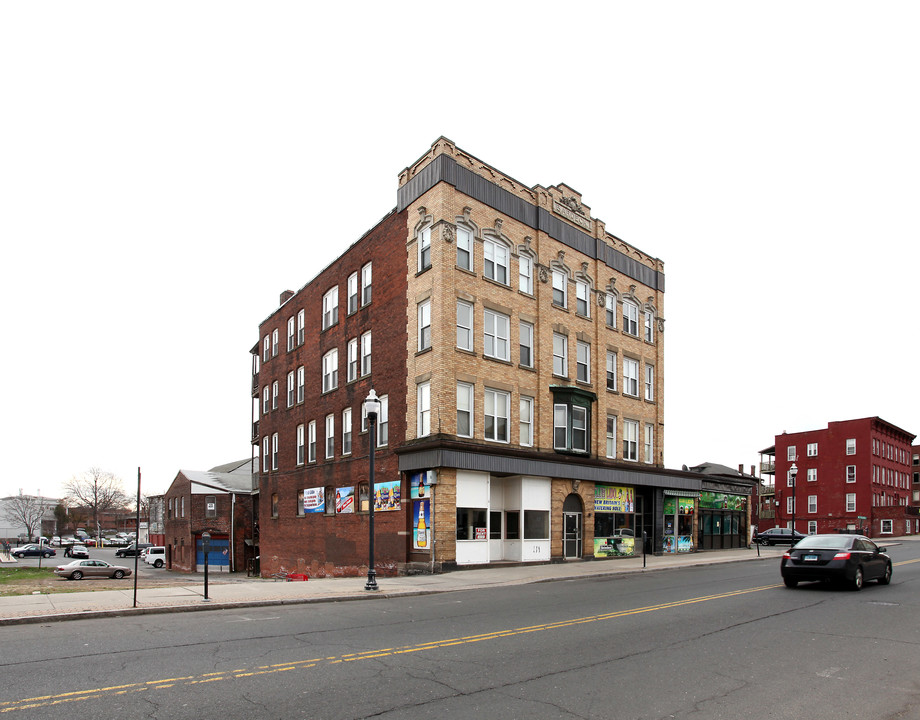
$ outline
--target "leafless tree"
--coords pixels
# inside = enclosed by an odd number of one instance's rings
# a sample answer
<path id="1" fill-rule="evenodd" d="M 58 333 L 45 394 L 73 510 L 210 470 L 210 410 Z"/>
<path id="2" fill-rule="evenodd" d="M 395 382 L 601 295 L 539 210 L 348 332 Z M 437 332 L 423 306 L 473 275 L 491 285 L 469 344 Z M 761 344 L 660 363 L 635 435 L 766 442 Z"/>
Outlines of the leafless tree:
<path id="1" fill-rule="evenodd" d="M 122 510 L 128 502 L 128 498 L 123 488 L 122 481 L 112 473 L 96 468 L 92 468 L 80 475 L 74 476 L 63 485 L 67 495 L 66 499 L 70 505 L 85 508 L 93 517 L 92 531 L 98 531 L 100 514 L 114 510 Z"/>
<path id="2" fill-rule="evenodd" d="M 17 496 L 13 496 L 6 501 L 4 509 L 4 518 L 15 524 L 24 526 L 30 541 L 32 537 L 40 534 L 42 521 L 47 506 L 45 500 L 41 497 L 23 494 L 22 488 Z"/>

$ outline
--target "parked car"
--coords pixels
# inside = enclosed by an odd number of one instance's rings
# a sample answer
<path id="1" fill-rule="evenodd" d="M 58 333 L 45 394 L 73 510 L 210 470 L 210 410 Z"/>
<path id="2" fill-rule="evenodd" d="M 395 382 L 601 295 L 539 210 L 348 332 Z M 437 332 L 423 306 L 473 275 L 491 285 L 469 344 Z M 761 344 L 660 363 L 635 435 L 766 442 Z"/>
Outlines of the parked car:
<path id="1" fill-rule="evenodd" d="M 135 555 L 142 554 L 148 548 L 153 546 L 149 543 L 132 543 L 126 547 L 120 548 L 115 552 L 116 557 L 122 558 L 129 557 L 134 557 Z"/>
<path id="2" fill-rule="evenodd" d="M 793 545 L 802 539 L 808 536 L 798 531 L 794 532 L 789 528 L 774 527 L 762 532 L 755 533 L 753 537 L 753 541 L 765 546 L 779 544 L 788 544 Z"/>
<path id="3" fill-rule="evenodd" d="M 823 534 L 809 536 L 803 539 L 783 555 L 781 563 L 781 572 L 785 585 L 790 588 L 796 587 L 799 582 L 820 580 L 844 582 L 859 591 L 867 580 L 877 580 L 880 585 L 889 585 L 892 574 L 892 563 L 884 548 L 877 545 L 865 536 L 851 535 Z"/>
<path id="4" fill-rule="evenodd" d="M 85 577 L 107 577 L 118 579 L 131 575 L 131 569 L 123 566 L 113 565 L 101 560 L 83 559 L 85 560 L 76 560 L 68 564 L 57 567 L 54 571 L 56 575 L 73 580 L 79 580 Z"/>
<path id="5" fill-rule="evenodd" d="M 66 547 L 63 553 L 63 557 L 78 558 L 82 558 L 89 559 L 89 554 L 87 549 L 84 545 L 75 544 Z"/>
<path id="6" fill-rule="evenodd" d="M 56 546 L 60 546 L 61 544 L 61 537 L 56 535 L 51 538 L 51 544 Z"/>
<path id="7" fill-rule="evenodd" d="M 156 568 L 160 568 L 164 566 L 165 562 L 165 546 L 152 546 L 147 548 L 143 558 L 145 563 L 151 565 Z"/>
<path id="8" fill-rule="evenodd" d="M 10 552 L 12 556 L 16 558 L 31 557 L 41 557 L 48 558 L 56 555 L 56 551 L 49 545 L 28 544 L 24 546 L 12 548 Z"/>

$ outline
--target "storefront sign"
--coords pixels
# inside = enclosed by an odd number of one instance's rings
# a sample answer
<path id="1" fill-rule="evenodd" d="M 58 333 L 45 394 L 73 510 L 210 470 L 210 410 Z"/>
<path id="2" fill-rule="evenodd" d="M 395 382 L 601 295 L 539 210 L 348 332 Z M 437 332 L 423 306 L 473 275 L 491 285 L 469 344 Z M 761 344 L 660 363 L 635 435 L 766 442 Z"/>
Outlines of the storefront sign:
<path id="1" fill-rule="evenodd" d="M 320 487 L 318 488 L 306 488 L 303 492 L 303 507 L 304 513 L 323 513 L 325 509 L 324 496 L 324 488 Z"/>
<path id="2" fill-rule="evenodd" d="M 635 489 L 626 487 L 595 485 L 594 494 L 594 508 L 595 512 L 635 512 Z"/>
<path id="3" fill-rule="evenodd" d="M 391 511 L 400 510 L 400 480 L 395 481 L 381 482 L 375 483 L 374 508 L 374 512 Z"/>
<path id="4" fill-rule="evenodd" d="M 703 491 L 700 496 L 700 508 L 711 509 L 725 509 L 742 511 L 746 509 L 746 505 L 747 497 L 745 496 Z"/>
<path id="5" fill-rule="evenodd" d="M 409 481 L 410 499 L 416 500 L 431 497 L 431 487 L 434 471 L 426 470 L 409 474 Z"/>
<path id="6" fill-rule="evenodd" d="M 594 557 L 600 557 L 630 556 L 635 553 L 635 539 L 632 537 L 611 537 L 607 538 L 594 538 Z"/>
<path id="7" fill-rule="evenodd" d="M 486 540 L 488 536 L 487 535 L 487 528 L 483 527 L 475 527 L 475 540 Z"/>
<path id="8" fill-rule="evenodd" d="M 431 531 L 430 500 L 426 499 L 413 502 L 413 545 L 414 549 L 427 550 L 431 548 Z"/>
<path id="9" fill-rule="evenodd" d="M 336 514 L 354 514 L 354 486 L 342 487 L 336 490 L 335 509 Z"/>

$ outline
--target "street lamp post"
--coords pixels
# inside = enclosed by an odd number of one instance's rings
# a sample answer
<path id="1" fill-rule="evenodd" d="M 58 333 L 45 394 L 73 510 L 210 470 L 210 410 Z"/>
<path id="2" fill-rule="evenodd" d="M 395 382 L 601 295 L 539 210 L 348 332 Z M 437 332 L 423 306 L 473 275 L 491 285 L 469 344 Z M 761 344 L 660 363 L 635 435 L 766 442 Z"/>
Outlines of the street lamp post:
<path id="1" fill-rule="evenodd" d="M 369 557 L 367 581 L 365 585 L 365 591 L 375 591 L 379 590 L 376 580 L 376 576 L 374 552 L 374 507 L 376 431 L 376 425 L 381 404 L 374 389 L 371 390 L 364 402 L 364 406 L 369 424 L 370 447 L 369 460 L 369 486 L 368 490 L 369 500 Z"/>
<path id="2" fill-rule="evenodd" d="M 796 502 L 796 478 L 798 469 L 794 461 L 790 468 L 789 472 L 792 483 L 792 497 L 793 501 L 792 506 L 792 532 L 793 540 L 794 542 L 795 526 Z"/>

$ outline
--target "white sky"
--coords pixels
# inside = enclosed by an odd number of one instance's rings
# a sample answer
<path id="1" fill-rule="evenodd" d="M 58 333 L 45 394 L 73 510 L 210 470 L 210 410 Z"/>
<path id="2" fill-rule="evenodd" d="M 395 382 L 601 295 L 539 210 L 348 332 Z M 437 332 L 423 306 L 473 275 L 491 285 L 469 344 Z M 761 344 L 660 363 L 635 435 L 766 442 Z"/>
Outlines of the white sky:
<path id="1" fill-rule="evenodd" d="M 396 205 L 397 173 L 422 155 L 440 134 L 526 185 L 568 183 L 615 235 L 666 262 L 666 465 L 755 463 L 776 434 L 824 427 L 828 421 L 877 415 L 911 432 L 920 432 L 910 328 L 916 322 L 918 250 L 920 6 L 911 2 L 719 2 L 209 3 L 191 2 L 0 3 L 0 206 L 3 410 L 0 423 L 6 457 L 0 492 L 60 493 L 60 483 L 93 466 L 117 473 L 133 493 L 140 466 L 146 494 L 165 491 L 179 469 L 204 469 L 250 455 L 250 349 L 282 290 L 300 288 Z"/>

